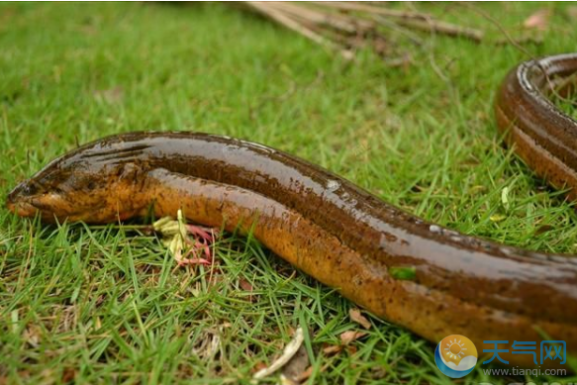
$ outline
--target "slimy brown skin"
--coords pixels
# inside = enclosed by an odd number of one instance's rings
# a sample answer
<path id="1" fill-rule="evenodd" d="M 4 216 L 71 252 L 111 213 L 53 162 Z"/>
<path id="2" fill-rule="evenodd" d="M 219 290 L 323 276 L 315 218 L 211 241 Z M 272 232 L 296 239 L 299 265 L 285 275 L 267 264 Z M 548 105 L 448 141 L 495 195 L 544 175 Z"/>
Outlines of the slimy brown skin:
<path id="1" fill-rule="evenodd" d="M 106 223 L 145 215 L 152 207 L 157 217 L 175 215 L 180 208 L 189 220 L 205 225 L 249 232 L 275 253 L 299 269 L 341 292 L 345 296 L 380 317 L 402 326 L 435 343 L 450 334 L 462 334 L 471 339 L 481 354 L 484 340 L 540 341 L 543 335 L 566 341 L 568 351 L 577 354 L 577 259 L 515 248 L 464 235 L 426 222 L 384 202 L 346 180 L 319 167 L 285 153 L 257 144 L 231 138 L 197 133 L 157 133 L 152 132 L 116 135 L 85 145 L 54 161 L 37 174 L 14 189 L 8 197 L 8 208 L 21 216 L 32 217 L 39 213 L 44 221 L 64 220 Z M 529 165 L 557 186 L 570 186 L 572 198 L 577 190 L 577 123 L 556 110 L 544 95 L 543 72 L 534 72 L 536 62 L 521 64 L 506 78 L 497 98 L 497 117 L 499 125 Z M 540 63 L 548 76 L 577 71 L 577 55 L 543 59 Z M 532 355 L 512 353 L 499 354 L 513 365 L 534 367 Z M 415 268 L 415 278 L 408 280 L 396 279 L 390 268 Z M 558 361 L 547 360 L 542 368 L 558 366 Z"/>
<path id="2" fill-rule="evenodd" d="M 496 117 L 499 129 L 506 135 L 507 142 L 515 145 L 515 150 L 528 165 L 539 175 L 558 188 L 570 188 L 568 195 L 571 200 L 577 199 L 577 122 L 557 109 L 546 96 L 552 93 L 552 89 L 563 83 L 566 78 L 577 73 L 577 54 L 567 54 L 543 58 L 537 62 L 532 61 L 521 64 L 508 74 L 498 93 L 495 106 Z M 577 89 L 577 83 L 567 83 L 558 93 L 566 94 Z"/>

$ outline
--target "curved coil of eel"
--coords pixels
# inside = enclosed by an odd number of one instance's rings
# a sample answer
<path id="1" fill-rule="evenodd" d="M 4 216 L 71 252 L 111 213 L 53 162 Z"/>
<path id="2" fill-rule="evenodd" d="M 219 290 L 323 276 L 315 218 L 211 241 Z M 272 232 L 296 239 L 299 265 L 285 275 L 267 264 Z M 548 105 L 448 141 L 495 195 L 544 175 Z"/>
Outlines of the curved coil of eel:
<path id="1" fill-rule="evenodd" d="M 484 340 L 539 341 L 545 336 L 566 342 L 570 353 L 577 354 L 577 259 L 505 246 L 459 233 L 424 221 L 384 202 L 348 181 L 319 167 L 285 153 L 257 144 L 221 136 L 185 132 L 169 133 L 123 133 L 87 144 L 52 162 L 30 179 L 17 186 L 8 197 L 8 208 L 27 218 L 39 214 L 44 221 L 64 220 L 103 223 L 144 215 L 153 204 L 156 217 L 173 215 L 181 208 L 187 219 L 205 225 L 250 232 L 268 248 L 291 264 L 327 285 L 337 288 L 344 296 L 378 316 L 404 327 L 435 343 L 449 334 L 464 334 L 480 347 Z M 523 159 L 540 175 L 557 187 L 570 187 L 569 197 L 577 198 L 577 122 L 557 110 L 546 97 L 551 89 L 577 70 L 576 54 L 550 57 L 521 64 L 507 76 L 495 99 L 498 125 Z M 509 351 L 500 355 L 514 365 L 533 366 L 531 354 L 513 354 Z M 391 268 L 409 267 L 416 272 L 413 280 L 396 279 Z M 558 366 L 558 361 L 549 360 L 543 366 Z"/>

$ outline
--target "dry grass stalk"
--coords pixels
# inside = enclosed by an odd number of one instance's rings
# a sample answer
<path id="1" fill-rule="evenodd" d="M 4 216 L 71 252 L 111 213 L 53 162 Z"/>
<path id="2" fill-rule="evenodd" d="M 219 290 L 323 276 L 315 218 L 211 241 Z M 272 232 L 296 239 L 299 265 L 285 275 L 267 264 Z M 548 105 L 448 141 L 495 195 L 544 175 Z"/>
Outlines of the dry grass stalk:
<path id="1" fill-rule="evenodd" d="M 406 29 L 431 32 L 456 37 L 464 37 L 479 43 L 483 37 L 483 32 L 472 28 L 459 26 L 454 24 L 438 20 L 426 13 L 388 9 L 382 6 L 371 3 L 343 2 L 319 2 L 297 3 L 283 1 L 279 2 L 264 2 L 248 1 L 246 5 L 278 23 L 304 36 L 318 44 L 340 52 L 344 58 L 350 59 L 354 57 L 355 51 L 367 47 L 371 49 L 381 56 L 387 56 L 391 49 L 389 39 L 382 31 L 383 27 L 398 32 L 409 38 L 414 43 L 419 44 L 420 40 L 412 33 Z"/>

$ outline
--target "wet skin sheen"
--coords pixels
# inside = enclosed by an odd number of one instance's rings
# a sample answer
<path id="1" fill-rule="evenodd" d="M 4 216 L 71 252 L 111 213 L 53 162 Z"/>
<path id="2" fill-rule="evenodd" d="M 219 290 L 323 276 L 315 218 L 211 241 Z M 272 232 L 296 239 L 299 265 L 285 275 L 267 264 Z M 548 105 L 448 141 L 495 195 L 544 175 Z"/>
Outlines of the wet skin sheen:
<path id="1" fill-rule="evenodd" d="M 339 176 L 288 154 L 257 144 L 221 136 L 185 132 L 171 133 L 123 133 L 88 144 L 52 162 L 37 174 L 14 189 L 8 197 L 8 208 L 22 217 L 32 217 L 39 213 L 45 222 L 66 220 L 104 223 L 146 215 L 152 209 L 157 217 L 175 215 L 180 207 L 189 220 L 206 225 L 250 232 L 275 253 L 301 270 L 330 286 L 337 288 L 343 295 L 377 315 L 435 342 L 450 334 L 461 334 L 470 338 L 482 353 L 483 340 L 507 340 L 510 353 L 513 341 L 540 341 L 542 333 L 558 340 L 565 340 L 569 351 L 577 354 L 577 259 L 515 248 L 464 235 L 424 221 L 384 202 Z M 575 197 L 577 190 L 577 123 L 558 111 L 546 98 L 551 86 L 561 84 L 557 77 L 577 72 L 577 55 L 564 55 L 522 64 L 509 74 L 499 91 L 496 102 L 497 123 L 523 159 L 541 175 L 558 187 L 571 187 L 570 197 Z M 533 366 L 532 355 L 501 353 L 501 357 L 514 365 Z M 390 274 L 391 268 L 415 268 L 415 279 L 401 280 Z"/>

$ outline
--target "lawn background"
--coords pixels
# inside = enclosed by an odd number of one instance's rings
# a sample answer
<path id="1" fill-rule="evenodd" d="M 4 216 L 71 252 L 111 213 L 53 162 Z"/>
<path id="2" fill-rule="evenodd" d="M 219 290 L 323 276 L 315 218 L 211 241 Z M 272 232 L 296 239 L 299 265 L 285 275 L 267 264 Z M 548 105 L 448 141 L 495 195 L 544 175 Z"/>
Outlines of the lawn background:
<path id="1" fill-rule="evenodd" d="M 557 192 L 550 189 L 502 145 L 493 120 L 492 101 L 496 88 L 508 70 L 528 56 L 510 45 L 492 43 L 504 37 L 497 27 L 471 8 L 456 4 L 417 4 L 413 7 L 487 31 L 487 40 L 479 44 L 462 39 L 419 34 L 425 45 L 416 47 L 403 42 L 399 49 L 414 58 L 408 67 L 390 68 L 369 52 L 361 53 L 355 63 L 347 62 L 308 41 L 257 16 L 226 4 L 184 5 L 150 3 L 62 4 L 0 4 L 0 187 L 3 197 L 17 182 L 31 175 L 49 160 L 81 143 L 114 133 L 138 130 L 195 130 L 238 137 L 281 149 L 333 170 L 384 199 L 422 217 L 460 231 L 536 250 L 577 253 L 577 233 L 575 209 Z M 253 371 L 275 358 L 299 325 L 307 330 L 305 344 L 314 368 L 310 383 L 451 383 L 434 367 L 433 345 L 382 320 L 371 318 L 374 327 L 350 349 L 332 357 L 322 353 L 323 345 L 338 344 L 340 333 L 361 328 L 349 319 L 350 302 L 287 265 L 251 240 L 228 236 L 216 248 L 223 273 L 209 283 L 208 272 L 175 269 L 170 256 L 155 239 L 116 229 L 89 229 L 81 225 L 50 228 L 16 218 L 2 207 L 0 221 L 0 383 L 60 383 L 73 379 L 78 383 L 248 383 Z M 525 4 L 476 4 L 516 36 L 523 35 L 523 21 L 538 9 L 551 8 L 554 14 L 541 43 L 524 45 L 534 56 L 577 51 L 577 29 L 566 4 Z M 478 370 L 460 382 L 508 382 L 512 379 L 490 378 Z M 510 188 L 508 208 L 502 203 L 503 188 Z M 218 337 L 217 351 L 206 349 Z"/>

